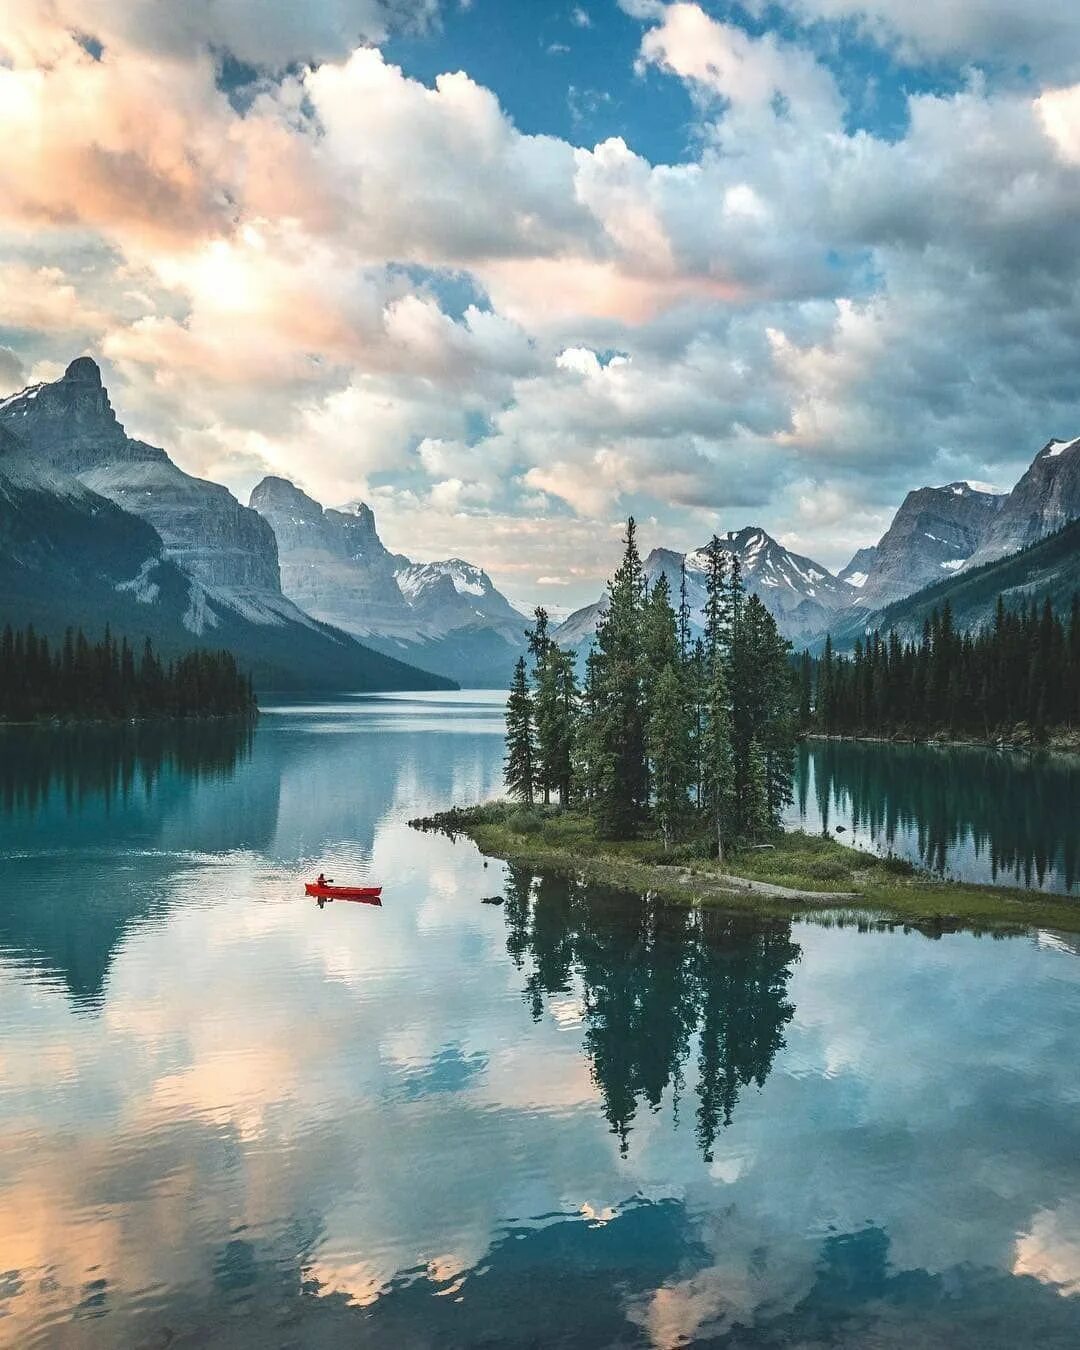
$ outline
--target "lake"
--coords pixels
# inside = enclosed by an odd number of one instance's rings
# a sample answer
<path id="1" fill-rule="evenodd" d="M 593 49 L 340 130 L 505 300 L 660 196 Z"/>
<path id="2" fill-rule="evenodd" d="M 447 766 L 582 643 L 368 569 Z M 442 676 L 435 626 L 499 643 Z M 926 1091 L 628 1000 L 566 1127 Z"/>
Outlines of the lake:
<path id="1" fill-rule="evenodd" d="M 21 1347 L 674 1347 L 989 1348 L 1080 1345 L 1080 942 L 1052 933 L 997 939 L 732 919 L 528 874 L 481 858 L 471 844 L 409 831 L 408 817 L 496 794 L 501 783 L 501 700 L 465 693 L 271 705 L 253 733 L 229 726 L 6 733 L 0 745 L 0 1343 Z M 1055 811 L 1071 771 L 1024 762 L 1012 797 L 959 779 L 885 746 L 824 746 L 805 750 L 797 804 L 814 829 L 849 821 L 873 847 L 930 848 L 952 869 L 987 858 L 1067 883 L 1075 856 Z M 321 866 L 337 880 L 383 882 L 384 906 L 313 903 L 300 890 Z"/>
<path id="2" fill-rule="evenodd" d="M 1003 750 L 975 746 L 889 745 L 866 741 L 809 740 L 797 748 L 795 799 L 788 813 L 787 824 L 815 832 L 824 829 L 858 847 L 883 855 L 893 852 L 948 879 L 1080 895 L 1080 756 Z"/>

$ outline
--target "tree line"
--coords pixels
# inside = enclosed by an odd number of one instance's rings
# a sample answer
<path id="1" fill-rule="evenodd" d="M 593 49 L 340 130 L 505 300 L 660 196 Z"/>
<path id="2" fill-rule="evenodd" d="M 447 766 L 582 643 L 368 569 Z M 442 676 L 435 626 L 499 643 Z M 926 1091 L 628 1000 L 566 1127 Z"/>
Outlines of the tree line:
<path id="1" fill-rule="evenodd" d="M 610 581 L 595 638 L 580 684 L 573 654 L 554 643 L 545 611 L 538 608 L 528 637 L 532 668 L 523 656 L 517 664 L 508 698 L 505 779 L 509 792 L 524 803 L 557 801 L 589 812 L 603 838 L 627 839 L 653 828 L 669 845 L 677 839 L 709 833 L 719 858 L 732 841 L 758 837 L 778 827 L 784 806 L 791 800 L 795 715 L 789 646 L 759 598 L 745 593 L 738 560 L 714 537 L 709 546 L 704 631 L 693 636 L 684 568 L 677 609 L 664 573 L 649 585 L 639 555 L 634 518 L 628 521 L 622 562 Z"/>
<path id="2" fill-rule="evenodd" d="M 1038 740 L 1051 730 L 1080 724 L 1080 595 L 1074 595 L 1068 617 L 1055 613 L 1049 600 L 1011 611 L 999 595 L 993 621 L 977 633 L 957 632 L 949 602 L 926 619 L 920 639 L 903 643 L 894 630 L 886 636 L 876 631 L 856 643 L 851 657 L 836 655 L 828 638 L 819 661 L 804 652 L 799 663 L 801 728 L 835 734 L 972 735 L 990 739 L 1025 723 Z"/>
<path id="3" fill-rule="evenodd" d="M 55 647 L 32 627 L 16 630 L 7 624 L 0 639 L 0 720 L 22 722 L 46 718 L 119 720 L 132 718 L 248 715 L 257 708 L 251 678 L 240 670 L 229 651 L 194 650 L 166 663 L 155 652 L 148 637 L 137 657 L 125 636 L 117 641 L 107 626 L 100 641 L 90 641 L 81 629 L 67 629 L 63 641 Z"/>

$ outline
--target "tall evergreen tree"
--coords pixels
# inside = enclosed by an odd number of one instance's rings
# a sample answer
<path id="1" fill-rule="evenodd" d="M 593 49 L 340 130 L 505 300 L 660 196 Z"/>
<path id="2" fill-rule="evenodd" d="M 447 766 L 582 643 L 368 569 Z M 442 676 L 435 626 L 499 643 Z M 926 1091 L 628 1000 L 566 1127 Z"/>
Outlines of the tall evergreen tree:
<path id="1" fill-rule="evenodd" d="M 506 755 L 504 767 L 504 777 L 508 791 L 526 804 L 533 803 L 536 774 L 535 739 L 532 698 L 529 689 L 525 658 L 520 657 L 515 667 L 506 708 Z"/>
<path id="2" fill-rule="evenodd" d="M 690 714 L 685 702 L 683 682 L 675 663 L 667 663 L 658 677 L 654 690 L 647 729 L 647 742 L 656 821 L 667 848 L 681 832 L 689 814 L 690 800 L 689 792 L 692 771 Z"/>
<path id="3" fill-rule="evenodd" d="M 647 803 L 647 782 L 642 670 L 641 621 L 644 598 L 644 576 L 636 539 L 636 525 L 632 517 L 628 520 L 623 559 L 609 584 L 605 608 L 596 633 L 596 675 L 599 697 L 596 712 L 594 809 L 600 834 L 613 838 L 631 838 L 638 832 Z"/>

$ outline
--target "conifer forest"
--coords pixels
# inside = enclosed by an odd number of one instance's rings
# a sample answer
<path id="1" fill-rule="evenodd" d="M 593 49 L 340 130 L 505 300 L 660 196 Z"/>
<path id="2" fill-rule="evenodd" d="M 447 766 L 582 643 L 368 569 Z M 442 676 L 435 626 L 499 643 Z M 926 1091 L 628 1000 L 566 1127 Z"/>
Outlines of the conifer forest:
<path id="1" fill-rule="evenodd" d="M 635 521 L 628 521 L 622 562 L 608 584 L 603 613 L 580 682 L 572 655 L 552 642 L 546 612 L 539 608 L 529 638 L 531 662 L 519 659 L 508 698 L 505 776 L 508 791 L 522 802 L 556 802 L 588 812 L 602 837 L 627 840 L 651 829 L 669 843 L 691 835 L 710 834 L 718 857 L 735 841 L 759 838 L 777 828 L 792 791 L 792 761 L 796 730 L 789 646 L 761 601 L 744 590 L 738 563 L 715 538 L 710 545 L 704 629 L 693 637 L 684 576 L 679 596 L 673 596 L 664 574 L 648 585 L 638 550 Z"/>
<path id="2" fill-rule="evenodd" d="M 916 739 L 939 734 L 986 739 L 1009 735 L 1021 724 L 1039 741 L 1052 731 L 1080 725 L 1080 597 L 1074 595 L 1068 617 L 1055 613 L 1048 598 L 1013 611 L 999 595 L 993 622 L 977 633 L 957 632 L 948 603 L 928 618 L 918 641 L 903 642 L 894 631 L 886 635 L 875 632 L 856 643 L 852 656 L 835 656 L 829 639 L 819 660 L 804 652 L 799 661 L 799 721 L 802 728 L 830 734 L 910 735 Z"/>
<path id="3" fill-rule="evenodd" d="M 54 647 L 31 626 L 23 630 L 6 626 L 0 639 L 0 721 L 23 722 L 53 718 L 68 720 L 115 720 L 141 718 L 248 715 L 257 708 L 250 677 L 241 671 L 230 651 L 195 650 L 166 663 L 157 654 L 148 638 L 137 655 L 125 637 L 117 641 L 107 627 L 100 641 L 90 641 L 81 630 L 68 629 L 62 643 Z"/>

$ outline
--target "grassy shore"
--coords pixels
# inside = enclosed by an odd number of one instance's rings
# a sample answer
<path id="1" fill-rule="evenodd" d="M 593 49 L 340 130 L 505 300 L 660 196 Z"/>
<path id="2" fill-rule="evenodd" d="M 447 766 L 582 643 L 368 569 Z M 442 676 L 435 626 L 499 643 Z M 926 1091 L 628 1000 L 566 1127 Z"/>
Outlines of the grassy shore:
<path id="1" fill-rule="evenodd" d="M 871 742 L 892 745 L 916 745 L 933 747 L 986 748 L 1032 754 L 1080 754 L 1080 728 L 1066 727 L 1053 729 L 1040 738 L 1035 736 L 1025 724 L 1020 724 L 1009 732 L 983 738 L 967 736 L 950 736 L 944 733 L 916 735 L 900 731 L 887 735 L 875 735 L 870 732 L 838 733 L 807 732 L 804 738 L 809 741 Z"/>
<path id="2" fill-rule="evenodd" d="M 578 812 L 497 802 L 473 808 L 458 808 L 410 823 L 415 827 L 470 837 L 484 854 L 541 872 L 566 875 L 637 892 L 651 891 L 673 900 L 771 916 L 823 916 L 839 913 L 861 920 L 904 924 L 932 934 L 961 929 L 986 930 L 1037 927 L 1080 933 L 1080 903 L 1045 893 L 943 882 L 897 858 L 880 859 L 827 838 L 796 831 L 777 835 L 771 848 L 733 850 L 722 865 L 708 855 L 705 841 L 675 846 L 668 852 L 657 838 L 618 842 L 599 839 L 589 818 Z"/>

